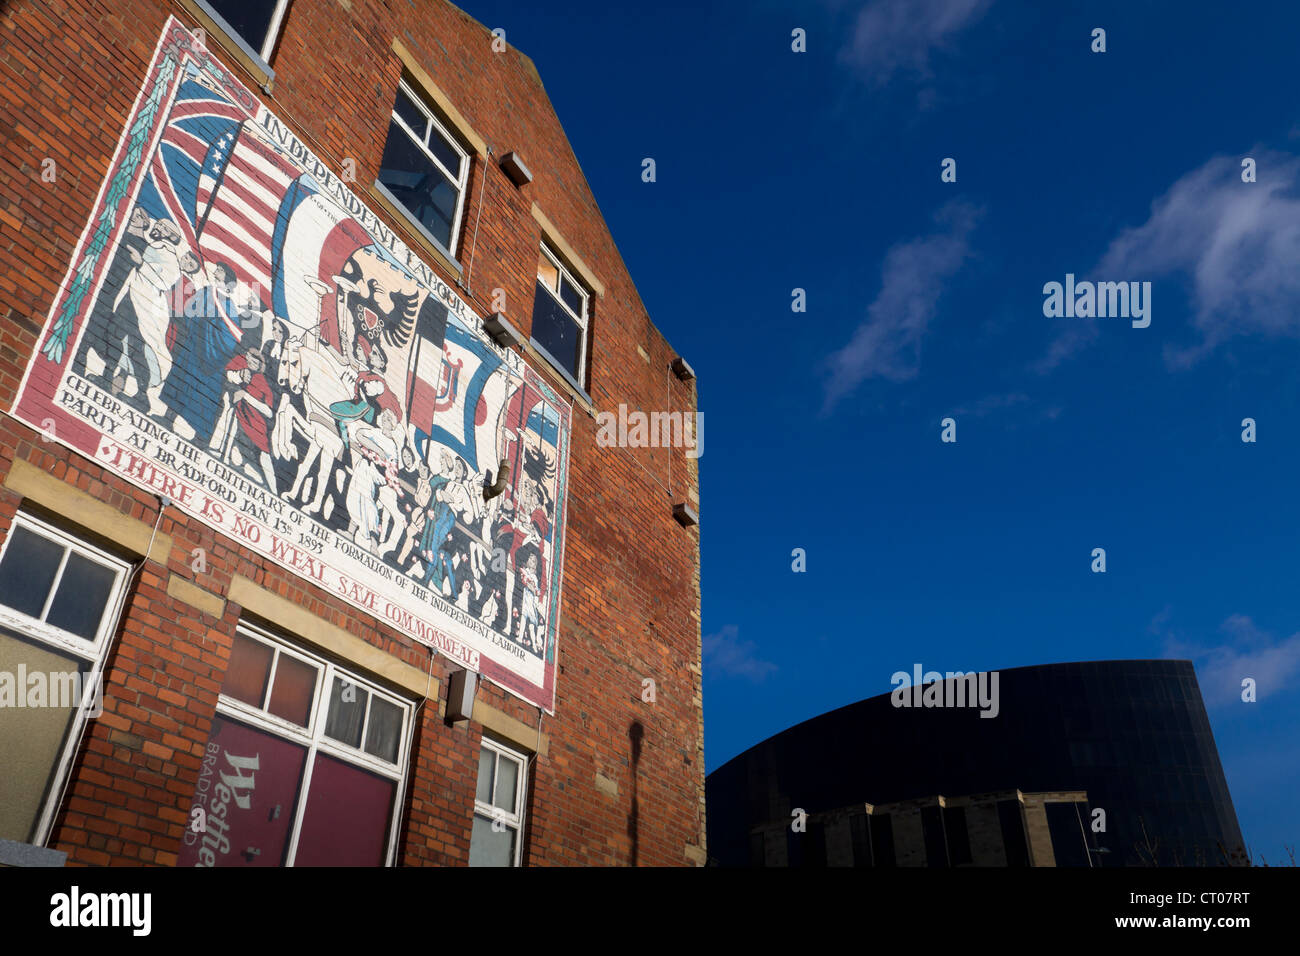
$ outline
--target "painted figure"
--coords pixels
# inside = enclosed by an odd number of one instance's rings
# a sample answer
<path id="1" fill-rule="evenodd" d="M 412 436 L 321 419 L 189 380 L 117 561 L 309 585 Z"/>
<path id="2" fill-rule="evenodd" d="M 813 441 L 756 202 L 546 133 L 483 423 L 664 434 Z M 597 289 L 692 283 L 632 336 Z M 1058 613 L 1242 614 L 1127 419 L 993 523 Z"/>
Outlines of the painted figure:
<path id="1" fill-rule="evenodd" d="M 394 437 L 398 427 L 396 416 L 386 409 L 379 417 L 378 427 L 363 424 L 356 426 L 353 462 L 347 496 L 348 509 L 351 520 L 349 530 L 356 542 L 376 554 L 381 554 L 388 549 L 378 544 L 381 528 L 381 510 L 390 513 L 397 510 L 396 493 L 389 483 L 396 484 L 398 446 Z"/>
<path id="2" fill-rule="evenodd" d="M 319 461 L 314 493 L 310 502 L 303 504 L 306 513 L 320 513 L 344 445 L 331 408 L 353 389 L 353 373 L 322 345 L 314 331 L 287 339 L 283 345 L 277 375 L 277 383 L 281 391 L 273 433 L 277 455 L 288 460 L 298 456 L 292 438 L 297 433 L 307 440 L 307 450 L 298 467 L 289 497 L 296 498 L 306 494 L 307 483 L 314 464 Z"/>
<path id="3" fill-rule="evenodd" d="M 133 269 L 143 261 L 143 255 L 149 243 L 149 234 L 153 221 L 142 206 L 134 206 L 127 227 L 116 249 L 101 292 L 92 311 L 86 320 L 86 327 L 73 366 L 74 371 L 84 376 L 87 372 L 89 352 L 93 350 L 105 364 L 97 380 L 105 390 L 113 391 L 114 374 L 126 349 L 127 329 L 123 328 L 114 306 L 119 292 L 125 285 Z"/>
<path id="4" fill-rule="evenodd" d="M 357 374 L 354 394 L 352 400 L 335 402 L 330 405 L 330 414 L 335 418 L 345 452 L 350 446 L 350 427 L 355 423 L 374 424 L 382 411 L 390 411 L 396 418 L 401 419 L 401 406 L 388 388 L 384 375 L 387 363 L 386 355 L 379 346 L 371 346 L 366 338 L 358 338 L 355 344 L 354 355 L 365 363 L 365 370 Z"/>
<path id="5" fill-rule="evenodd" d="M 171 346 L 172 367 L 159 393 L 159 399 L 168 408 L 166 423 L 175 431 L 177 418 L 183 419 L 194 432 L 194 442 L 205 446 L 209 443 L 222 407 L 221 379 L 229 363 L 237 356 L 242 336 L 238 310 L 233 297 L 236 279 L 233 269 L 226 263 L 218 262 L 212 267 L 213 281 L 198 288 L 195 294 L 187 299 L 184 312 L 172 320 L 175 333 Z"/>
<path id="6" fill-rule="evenodd" d="M 270 431 L 272 391 L 262 371 L 262 356 L 259 348 L 250 347 L 226 365 L 221 414 L 208 450 L 243 469 L 252 476 L 264 481 L 273 494 L 277 493 L 277 482 L 270 454 Z M 261 473 L 256 470 L 255 465 L 260 465 Z"/>

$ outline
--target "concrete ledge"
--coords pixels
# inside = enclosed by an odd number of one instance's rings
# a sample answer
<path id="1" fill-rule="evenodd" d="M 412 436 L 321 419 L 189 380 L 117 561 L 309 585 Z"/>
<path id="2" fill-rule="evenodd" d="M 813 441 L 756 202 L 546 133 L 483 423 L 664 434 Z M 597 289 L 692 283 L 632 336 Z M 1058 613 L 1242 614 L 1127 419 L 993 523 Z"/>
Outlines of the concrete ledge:
<path id="1" fill-rule="evenodd" d="M 201 611 L 218 619 L 224 617 L 225 601 L 218 596 L 173 573 L 169 578 L 166 590 L 168 595 Z"/>
<path id="2" fill-rule="evenodd" d="M 336 655 L 347 662 L 423 698 L 427 688 L 431 700 L 439 699 L 439 679 L 433 678 L 431 684 L 427 673 L 396 658 L 339 627 L 319 618 L 299 605 L 259 586 L 244 576 L 234 575 L 227 596 L 228 600 L 313 645 Z"/>
<path id="3" fill-rule="evenodd" d="M 411 78 L 420 89 L 436 106 L 450 123 L 455 131 L 471 146 L 472 150 L 485 159 L 487 155 L 487 144 L 474 130 L 448 97 L 444 94 L 410 52 L 399 39 L 393 38 L 392 49 Z"/>
<path id="4" fill-rule="evenodd" d="M 68 483 L 21 459 L 15 459 L 4 483 L 6 488 L 77 525 L 88 530 L 117 545 L 137 558 L 144 556 L 153 537 L 153 547 L 148 558 L 165 565 L 172 548 L 171 536 L 161 532 L 154 536 L 152 524 L 137 520 Z"/>
<path id="5" fill-rule="evenodd" d="M 592 270 L 585 264 L 542 211 L 535 201 L 531 208 L 531 214 L 541 227 L 543 232 L 543 239 L 565 260 L 565 264 L 574 270 L 595 294 L 602 298 L 605 296 L 605 287 Z"/>
<path id="6" fill-rule="evenodd" d="M 529 752 L 544 756 L 549 753 L 549 737 L 543 732 L 539 741 L 537 727 L 529 725 L 512 717 L 484 702 L 476 700 L 473 707 L 472 720 L 501 738 Z"/>
<path id="7" fill-rule="evenodd" d="M 0 839 L 0 867 L 61 867 L 65 865 L 67 855 L 65 851 L 54 850 L 39 846 Z"/>
<path id="8" fill-rule="evenodd" d="M 707 861 L 707 853 L 704 848 L 696 845 L 687 844 L 684 848 L 684 854 L 686 858 L 698 866 L 704 866 Z"/>
<path id="9" fill-rule="evenodd" d="M 601 773 L 597 772 L 595 775 L 595 785 L 597 790 L 615 798 L 619 792 L 617 782 Z"/>
<path id="10" fill-rule="evenodd" d="M 586 411 L 591 417 L 595 417 L 596 411 L 590 395 L 578 386 L 559 368 L 557 361 L 542 353 L 531 340 L 521 340 L 518 345 L 533 362 L 535 371 L 546 372 L 557 385 L 561 391 L 569 395 L 575 404 Z"/>

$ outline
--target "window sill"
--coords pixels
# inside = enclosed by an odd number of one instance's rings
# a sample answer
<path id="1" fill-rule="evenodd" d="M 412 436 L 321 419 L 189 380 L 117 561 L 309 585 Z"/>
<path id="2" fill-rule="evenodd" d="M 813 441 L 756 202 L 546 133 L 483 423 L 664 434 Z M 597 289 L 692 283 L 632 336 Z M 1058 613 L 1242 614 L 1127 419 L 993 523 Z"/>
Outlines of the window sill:
<path id="1" fill-rule="evenodd" d="M 530 337 L 527 343 L 520 342 L 533 357 L 543 360 L 548 368 L 560 379 L 561 383 L 587 412 L 594 417 L 595 413 L 594 403 L 590 395 L 561 365 L 551 354 L 534 339 Z"/>
<path id="2" fill-rule="evenodd" d="M 398 218 L 412 230 L 419 246 L 459 280 L 463 273 L 463 266 L 383 185 L 377 179 L 371 188 L 370 193 L 381 207 L 391 215 Z"/>
<path id="3" fill-rule="evenodd" d="M 204 30 L 208 38 L 214 39 L 220 48 L 231 57 L 249 74 L 267 95 L 271 94 L 276 73 L 224 20 L 205 0 L 175 0 L 176 4 L 191 15 Z"/>
<path id="4" fill-rule="evenodd" d="M 65 865 L 67 853 L 63 851 L 53 850 L 42 846 L 4 839 L 0 839 L 0 867 L 61 867 Z"/>

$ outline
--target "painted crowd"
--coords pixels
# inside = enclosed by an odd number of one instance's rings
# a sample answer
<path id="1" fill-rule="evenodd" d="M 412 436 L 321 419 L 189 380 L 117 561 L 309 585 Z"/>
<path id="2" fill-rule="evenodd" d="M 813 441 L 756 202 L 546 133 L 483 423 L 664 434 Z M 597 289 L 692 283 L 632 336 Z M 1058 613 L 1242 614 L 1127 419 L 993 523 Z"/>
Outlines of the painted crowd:
<path id="1" fill-rule="evenodd" d="M 330 319 L 308 326 L 275 313 L 256 284 L 238 281 L 236 268 L 212 251 L 192 247 L 174 220 L 134 206 L 76 348 L 71 368 L 126 405 L 192 444 L 536 655 L 545 653 L 550 573 L 558 518 L 559 417 L 534 388 L 503 364 L 485 365 L 467 396 L 469 374 L 442 338 L 473 336 L 440 303 L 369 246 L 350 253 L 336 276 L 301 276 L 302 293 L 329 305 Z M 471 419 L 460 444 L 439 440 L 436 415 Z M 505 493 L 486 501 L 483 491 L 503 462 L 511 467 Z M 414 421 L 415 386 L 430 390 L 433 412 Z"/>

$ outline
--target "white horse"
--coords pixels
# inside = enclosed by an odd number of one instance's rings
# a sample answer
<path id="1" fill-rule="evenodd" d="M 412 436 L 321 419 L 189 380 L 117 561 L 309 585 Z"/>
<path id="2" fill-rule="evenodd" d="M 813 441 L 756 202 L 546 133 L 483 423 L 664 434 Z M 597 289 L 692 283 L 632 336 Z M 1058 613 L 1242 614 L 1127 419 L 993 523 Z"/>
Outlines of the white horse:
<path id="1" fill-rule="evenodd" d="M 278 457 L 288 459 L 296 457 L 293 439 L 295 430 L 308 439 L 308 451 L 300 464 L 292 487 L 285 495 L 291 499 L 299 494 L 314 463 L 319 456 L 320 466 L 314 499 L 304 510 L 311 514 L 320 511 L 337 462 L 343 450 L 343 441 L 330 410 L 330 404 L 353 398 L 356 374 L 354 369 L 334 358 L 327 350 L 318 348 L 318 336 L 309 332 L 305 343 L 302 336 L 290 337 L 283 345 L 277 377 L 278 385 L 287 389 L 278 406 L 272 434 L 272 447 Z M 290 395 L 303 395 L 304 416 L 295 409 Z"/>

